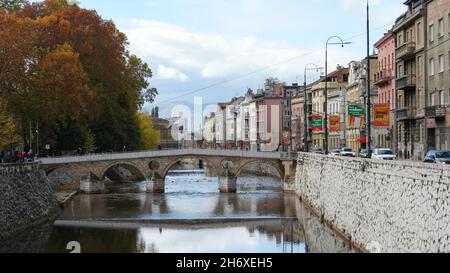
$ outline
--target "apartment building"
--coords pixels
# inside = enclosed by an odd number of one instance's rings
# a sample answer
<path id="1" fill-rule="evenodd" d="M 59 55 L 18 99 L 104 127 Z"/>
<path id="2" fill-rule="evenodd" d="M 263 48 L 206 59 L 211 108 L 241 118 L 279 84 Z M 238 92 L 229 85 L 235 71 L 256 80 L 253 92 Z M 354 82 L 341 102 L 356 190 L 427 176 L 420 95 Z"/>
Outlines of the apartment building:
<path id="1" fill-rule="evenodd" d="M 369 63 L 366 58 L 360 61 L 352 61 L 349 65 L 349 82 L 347 87 L 346 100 L 346 109 L 345 113 L 346 127 L 346 146 L 357 152 L 363 149 L 367 148 L 367 99 L 367 68 L 370 64 L 371 74 L 369 77 L 370 81 L 370 88 L 371 104 L 378 104 L 378 90 L 375 88 L 374 81 L 378 72 L 378 56 L 376 54 L 369 56 Z M 372 121 L 371 124 L 371 139 L 374 147 L 384 147 L 383 143 L 379 142 L 380 136 L 386 134 L 383 129 L 373 127 Z"/>
<path id="2" fill-rule="evenodd" d="M 216 123 L 215 113 L 208 113 L 210 114 L 206 115 L 204 120 L 203 137 L 205 146 L 211 148 L 215 149 L 216 145 L 216 128 L 215 121 Z"/>
<path id="3" fill-rule="evenodd" d="M 427 40 L 427 50 L 425 55 L 428 60 L 428 64 L 426 76 L 427 90 L 425 115 L 426 117 L 426 130 L 427 141 L 426 146 L 427 150 L 433 149 L 440 150 L 450 150 L 450 108 L 449 110 L 450 96 L 450 0 L 433 0 L 427 2 L 427 8 L 426 13 L 428 29 Z"/>
<path id="4" fill-rule="evenodd" d="M 378 41 L 374 45 L 378 52 L 378 69 L 374 81 L 375 86 L 378 88 L 378 99 L 380 104 L 389 105 L 389 127 L 384 128 L 384 132 L 380 132 L 377 141 L 376 141 L 380 147 L 392 148 L 396 153 L 397 147 L 397 136 L 395 112 L 397 107 L 396 102 L 397 102 L 396 87 L 396 69 L 395 46 L 395 37 L 392 31 L 389 31 Z"/>
<path id="5" fill-rule="evenodd" d="M 327 81 L 328 89 L 328 110 L 329 116 L 340 116 L 341 112 L 342 95 L 343 95 L 347 86 L 349 73 L 349 69 L 339 66 L 336 70 L 330 73 L 314 84 L 311 89 L 312 99 L 312 115 L 323 119 L 325 111 L 325 81 Z M 329 150 L 334 149 L 340 149 L 341 147 L 342 128 L 338 131 L 330 131 L 328 139 L 328 146 Z M 325 136 L 323 131 L 314 131 L 311 138 L 313 147 L 324 147 Z"/>
<path id="6" fill-rule="evenodd" d="M 425 109 L 427 97 L 426 81 L 428 76 L 426 74 L 434 74 L 432 69 L 428 73 L 426 68 L 427 62 L 426 51 L 427 29 L 435 29 L 434 25 L 428 26 L 425 1 L 421 0 L 409 0 L 405 2 L 408 11 L 397 19 L 393 28 L 393 32 L 396 40 L 396 53 L 395 51 L 396 64 L 397 108 L 396 113 L 398 154 L 400 158 L 418 160 L 423 158 L 426 152 L 426 130 Z M 436 61 L 432 59 L 428 61 L 432 63 Z M 435 36 L 431 35 L 430 39 Z"/>
<path id="7" fill-rule="evenodd" d="M 216 141 L 217 147 L 220 148 L 224 149 L 226 144 L 226 109 L 229 104 L 227 103 L 219 103 L 215 114 L 215 123 Z"/>

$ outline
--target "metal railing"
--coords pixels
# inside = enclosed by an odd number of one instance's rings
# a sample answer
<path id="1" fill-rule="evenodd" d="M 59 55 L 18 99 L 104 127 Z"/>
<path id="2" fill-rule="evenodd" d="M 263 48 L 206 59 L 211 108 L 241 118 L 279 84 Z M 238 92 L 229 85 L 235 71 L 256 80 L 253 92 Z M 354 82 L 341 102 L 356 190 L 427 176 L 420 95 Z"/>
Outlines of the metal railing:
<path id="1" fill-rule="evenodd" d="M 397 88 L 400 89 L 414 88 L 416 85 L 416 75 L 412 74 L 408 74 L 410 75 L 405 75 L 398 78 L 397 81 Z"/>
<path id="2" fill-rule="evenodd" d="M 408 42 L 404 43 L 396 48 L 396 58 L 401 60 L 409 58 L 414 56 L 416 49 L 416 43 L 414 42 Z"/>

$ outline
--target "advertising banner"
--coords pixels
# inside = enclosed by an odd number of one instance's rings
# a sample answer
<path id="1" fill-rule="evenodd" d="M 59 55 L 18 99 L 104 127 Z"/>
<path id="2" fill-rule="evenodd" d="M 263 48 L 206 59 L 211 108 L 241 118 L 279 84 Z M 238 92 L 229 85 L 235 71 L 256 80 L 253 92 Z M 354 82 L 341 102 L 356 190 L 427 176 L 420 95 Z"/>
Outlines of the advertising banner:
<path id="1" fill-rule="evenodd" d="M 323 117 L 319 115 L 315 115 L 313 116 L 312 117 L 312 122 L 311 126 L 313 134 L 314 133 L 320 133 L 324 131 L 323 121 Z"/>
<path id="2" fill-rule="evenodd" d="M 353 104 L 348 106 L 348 117 L 347 124 L 348 128 L 359 129 L 359 128 L 363 128 L 365 125 L 365 111 L 362 105 L 357 104 Z"/>
<path id="3" fill-rule="evenodd" d="M 373 110 L 374 108 L 374 126 L 377 127 L 389 127 L 390 125 L 390 105 L 388 104 L 375 104 Z"/>
<path id="4" fill-rule="evenodd" d="M 329 117 L 329 128 L 330 132 L 335 133 L 335 132 L 339 132 L 341 131 L 340 116 L 338 115 L 334 115 Z"/>
<path id="5" fill-rule="evenodd" d="M 352 104 L 354 105 L 349 105 L 348 110 L 348 116 L 355 117 L 364 117 L 365 115 L 365 111 L 363 107 L 362 106 L 357 104 Z"/>

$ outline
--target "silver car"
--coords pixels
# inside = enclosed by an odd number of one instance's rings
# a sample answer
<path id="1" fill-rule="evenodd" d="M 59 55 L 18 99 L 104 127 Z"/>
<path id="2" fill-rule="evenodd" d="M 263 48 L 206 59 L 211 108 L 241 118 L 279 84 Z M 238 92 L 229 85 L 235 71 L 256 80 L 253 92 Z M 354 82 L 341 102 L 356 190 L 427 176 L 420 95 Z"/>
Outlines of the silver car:
<path id="1" fill-rule="evenodd" d="M 375 149 L 373 153 L 372 154 L 372 159 L 379 160 L 396 160 L 396 156 L 392 150 L 387 148 L 382 148 L 384 149 Z"/>

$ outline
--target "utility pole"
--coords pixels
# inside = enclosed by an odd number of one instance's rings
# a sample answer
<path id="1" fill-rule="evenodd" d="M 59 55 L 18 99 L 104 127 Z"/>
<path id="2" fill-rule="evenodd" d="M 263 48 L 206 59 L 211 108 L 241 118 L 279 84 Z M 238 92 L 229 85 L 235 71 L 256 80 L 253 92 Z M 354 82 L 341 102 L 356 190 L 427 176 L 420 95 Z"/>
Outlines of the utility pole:
<path id="1" fill-rule="evenodd" d="M 36 145 L 37 143 L 36 150 L 36 158 L 39 158 L 39 125 L 37 121 L 36 123 L 36 140 L 37 138 Z"/>
<path id="2" fill-rule="evenodd" d="M 30 136 L 29 143 L 29 152 L 32 151 L 32 123 L 33 122 L 29 121 L 29 138 Z"/>
<path id="3" fill-rule="evenodd" d="M 371 93 L 370 89 L 371 83 L 371 79 L 370 58 L 370 19 L 369 0 L 367 0 L 367 64 L 366 62 L 367 68 L 366 82 L 367 108 L 367 114 L 366 112 L 367 118 L 366 126 L 367 138 L 367 148 L 369 152 L 368 151 L 369 158 L 371 155 L 372 142 L 371 133 L 371 129 L 372 125 L 371 120 Z"/>

